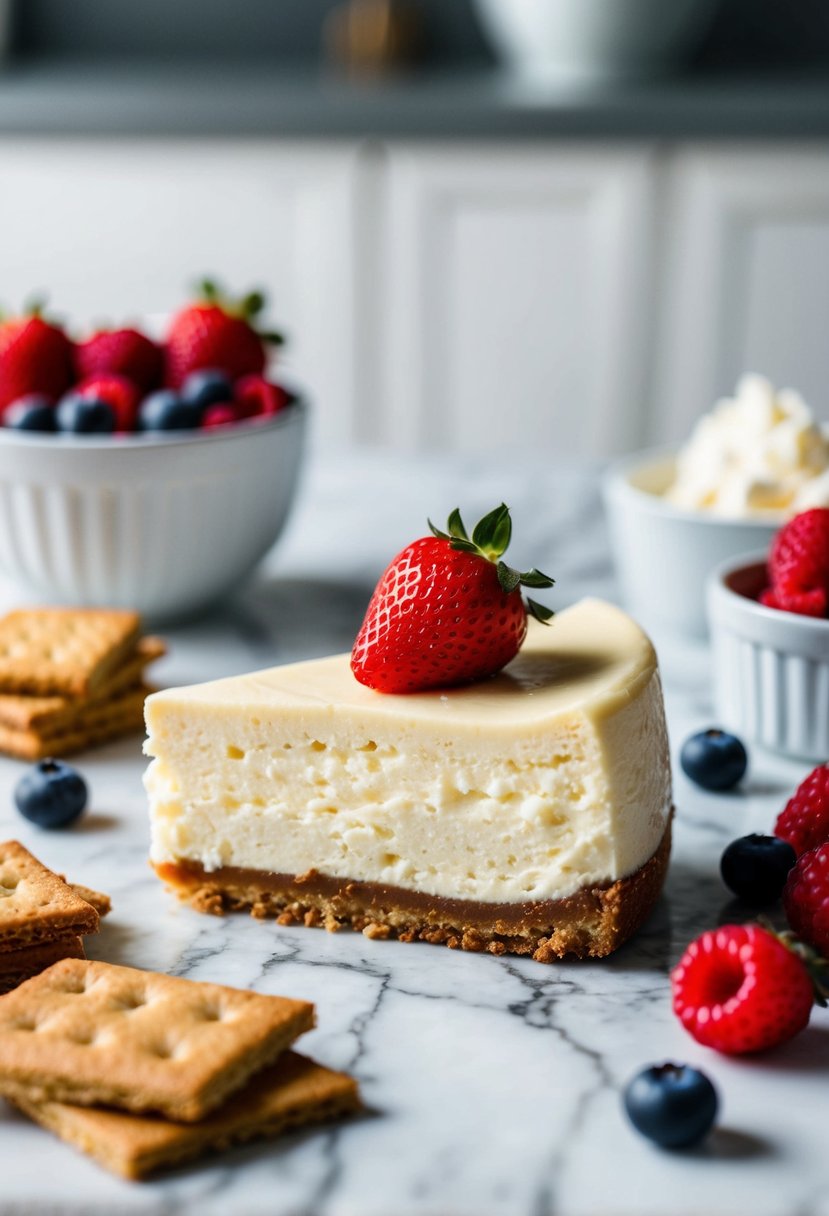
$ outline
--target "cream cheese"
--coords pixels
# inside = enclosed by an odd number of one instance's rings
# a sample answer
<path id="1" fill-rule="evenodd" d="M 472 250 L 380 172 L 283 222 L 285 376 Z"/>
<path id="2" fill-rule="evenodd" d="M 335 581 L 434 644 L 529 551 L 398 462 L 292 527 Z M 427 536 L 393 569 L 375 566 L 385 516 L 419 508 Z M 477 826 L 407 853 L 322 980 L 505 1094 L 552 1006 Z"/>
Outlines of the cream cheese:
<path id="1" fill-rule="evenodd" d="M 677 506 L 731 518 L 793 515 L 814 506 L 829 506 L 829 438 L 816 423 L 802 396 L 790 389 L 776 391 L 768 380 L 756 375 L 746 375 L 739 381 L 734 398 L 721 399 L 710 413 L 701 418 L 677 460 L 676 480 L 666 493 L 667 499 Z"/>
<path id="2" fill-rule="evenodd" d="M 493 903 L 557 898 L 634 872 L 654 853 L 663 835 L 670 809 L 670 766 L 661 691 L 654 652 L 647 638 L 624 613 L 600 601 L 584 601 L 556 616 L 551 628 L 533 624 L 521 654 L 497 677 L 465 688 L 403 696 L 378 694 L 354 681 L 345 655 L 155 694 L 147 700 L 148 754 L 155 757 L 146 775 L 152 825 L 153 862 L 195 861 L 210 871 L 225 865 L 296 875 L 313 868 L 325 875 L 386 883 L 429 894 Z"/>

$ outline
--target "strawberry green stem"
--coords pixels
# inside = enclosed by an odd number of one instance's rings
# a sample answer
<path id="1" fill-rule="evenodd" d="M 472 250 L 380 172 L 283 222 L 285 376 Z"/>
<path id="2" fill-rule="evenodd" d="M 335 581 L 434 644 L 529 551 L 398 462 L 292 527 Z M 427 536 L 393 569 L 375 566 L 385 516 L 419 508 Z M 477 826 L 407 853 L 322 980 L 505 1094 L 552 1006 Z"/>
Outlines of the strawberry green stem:
<path id="1" fill-rule="evenodd" d="M 470 537 L 464 524 L 459 509 L 455 508 L 449 515 L 445 531 L 436 528 L 429 519 L 428 524 L 433 535 L 448 542 L 453 549 L 475 555 L 495 564 L 500 586 L 507 595 L 519 587 L 538 588 L 548 588 L 554 586 L 554 580 L 535 568 L 524 572 L 518 571 L 503 561 L 502 557 L 510 542 L 512 534 L 512 524 L 509 508 L 503 503 L 482 518 L 475 526 Z M 525 601 L 527 611 L 542 623 L 547 623 L 553 615 L 552 610 L 526 596 Z"/>
<path id="2" fill-rule="evenodd" d="M 197 285 L 199 299 L 206 304 L 217 306 L 228 315 L 248 322 L 257 332 L 262 341 L 271 345 L 282 346 L 285 341 L 284 335 L 277 331 L 258 329 L 255 323 L 265 308 L 268 299 L 263 291 L 257 290 L 249 292 L 238 300 L 226 294 L 215 279 L 205 277 Z"/>

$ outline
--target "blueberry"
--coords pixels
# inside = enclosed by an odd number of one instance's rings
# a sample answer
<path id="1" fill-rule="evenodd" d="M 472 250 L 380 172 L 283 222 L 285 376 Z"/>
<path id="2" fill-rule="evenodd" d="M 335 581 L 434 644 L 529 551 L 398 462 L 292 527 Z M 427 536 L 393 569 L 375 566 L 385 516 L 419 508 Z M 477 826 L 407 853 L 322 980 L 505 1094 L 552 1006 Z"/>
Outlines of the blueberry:
<path id="1" fill-rule="evenodd" d="M 201 418 L 201 409 L 186 401 L 174 390 L 159 390 L 146 397 L 141 404 L 139 414 L 139 428 L 144 431 L 160 431 L 186 429 L 194 429 L 199 426 Z"/>
<path id="2" fill-rule="evenodd" d="M 215 369 L 200 369 L 187 376 L 181 388 L 181 397 L 187 402 L 202 411 L 209 405 L 225 403 L 233 400 L 233 384 L 225 373 Z"/>
<path id="3" fill-rule="evenodd" d="M 56 413 L 52 402 L 48 397 L 33 393 L 20 397 L 8 406 L 4 415 L 4 425 L 14 429 L 29 431 L 52 432 L 56 430 Z"/>
<path id="4" fill-rule="evenodd" d="M 632 1124 L 642 1135 L 663 1147 L 672 1148 L 690 1147 L 700 1141 L 710 1130 L 716 1118 L 718 1107 L 718 1097 L 714 1086 L 705 1074 L 687 1065 L 667 1063 L 648 1067 L 636 1075 L 626 1087 L 623 1097 L 625 1110 Z"/>
<path id="5" fill-rule="evenodd" d="M 88 790 L 85 781 L 73 768 L 61 761 L 49 758 L 41 761 L 30 768 L 18 782 L 15 788 L 14 797 L 17 808 L 25 818 L 43 828 L 62 828 L 76 820 L 84 810 L 88 800 Z"/>
<path id="6" fill-rule="evenodd" d="M 86 397 L 77 393 L 69 393 L 60 400 L 56 409 L 56 418 L 58 430 L 62 432 L 83 434 L 110 433 L 114 431 L 116 422 L 114 413 L 109 403 L 94 397 Z"/>
<path id="7" fill-rule="evenodd" d="M 737 737 L 721 729 L 711 728 L 688 737 L 683 746 L 680 758 L 682 768 L 688 778 L 706 790 L 723 791 L 733 788 L 742 778 L 746 771 L 748 760 L 746 749 Z"/>
<path id="8" fill-rule="evenodd" d="M 731 891 L 747 904 L 758 906 L 771 903 L 780 897 L 789 872 L 797 859 L 796 851 L 788 842 L 774 836 L 751 834 L 733 841 L 723 852 L 720 865 L 722 878 Z"/>

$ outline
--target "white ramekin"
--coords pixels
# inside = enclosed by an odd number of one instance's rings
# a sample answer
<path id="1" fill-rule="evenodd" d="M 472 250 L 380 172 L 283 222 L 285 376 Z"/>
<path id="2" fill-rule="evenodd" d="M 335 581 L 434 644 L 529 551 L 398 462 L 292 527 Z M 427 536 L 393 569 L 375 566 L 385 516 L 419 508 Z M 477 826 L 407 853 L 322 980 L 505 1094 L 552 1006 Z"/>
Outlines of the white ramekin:
<path id="1" fill-rule="evenodd" d="M 134 608 L 156 621 L 191 614 L 233 589 L 256 565 L 280 534 L 294 497 L 303 446 L 307 408 L 299 400 L 270 420 L 253 420 L 209 431 L 119 436 L 58 436 L 0 430 L 0 569 L 37 602 Z"/>
<path id="2" fill-rule="evenodd" d="M 750 741 L 792 757 L 818 761 L 829 759 L 829 620 L 811 618 L 762 606 L 755 598 L 768 583 L 764 556 L 749 556 L 736 563 L 727 563 L 713 573 L 708 583 L 707 598 L 712 640 L 715 699 L 718 721 Z"/>
<path id="3" fill-rule="evenodd" d="M 626 605 L 645 626 L 701 638 L 706 635 L 705 586 L 710 571 L 727 560 L 768 546 L 784 520 L 780 518 L 759 520 L 727 519 L 675 507 L 663 498 L 675 475 L 675 451 L 643 452 L 612 465 L 604 477 L 603 491 L 614 559 Z"/>

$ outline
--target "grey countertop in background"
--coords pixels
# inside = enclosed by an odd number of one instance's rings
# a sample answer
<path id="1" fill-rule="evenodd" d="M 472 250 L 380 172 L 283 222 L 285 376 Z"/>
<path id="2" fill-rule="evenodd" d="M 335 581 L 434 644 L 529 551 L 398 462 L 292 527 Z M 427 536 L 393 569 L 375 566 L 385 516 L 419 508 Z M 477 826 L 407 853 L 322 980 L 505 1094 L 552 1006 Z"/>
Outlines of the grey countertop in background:
<path id="1" fill-rule="evenodd" d="M 645 82 L 578 88 L 533 84 L 494 67 L 449 71 L 436 69 L 393 80 L 351 83 L 309 67 L 298 70 L 268 61 L 210 61 L 179 63 L 144 60 L 82 60 L 70 56 L 13 61 L 0 76 L 0 134 L 25 136 L 65 134 L 88 135 L 313 138 L 460 138 L 515 139 L 562 138 L 761 138 L 812 139 L 829 137 L 829 74 L 816 68 L 797 72 L 712 70 Z"/>

